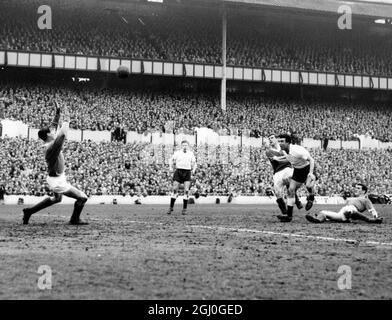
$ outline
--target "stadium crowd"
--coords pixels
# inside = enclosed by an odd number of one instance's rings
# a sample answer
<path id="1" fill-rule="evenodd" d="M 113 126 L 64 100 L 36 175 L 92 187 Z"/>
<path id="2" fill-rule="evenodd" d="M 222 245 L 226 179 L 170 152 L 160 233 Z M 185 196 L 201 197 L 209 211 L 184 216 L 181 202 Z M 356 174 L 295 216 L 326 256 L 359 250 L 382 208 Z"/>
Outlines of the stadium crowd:
<path id="1" fill-rule="evenodd" d="M 264 137 L 273 132 L 291 132 L 293 128 L 305 138 L 340 140 L 355 140 L 356 134 L 367 134 L 384 142 L 392 141 L 392 133 L 389 129 L 392 125 L 392 112 L 387 103 L 350 102 L 341 100 L 331 101 L 274 99 L 257 95 L 229 94 L 227 100 L 227 112 L 222 112 L 218 96 L 204 93 L 196 93 L 181 91 L 173 91 L 125 90 L 117 88 L 72 87 L 49 85 L 5 83 L 0 85 L 0 118 L 19 120 L 36 128 L 47 125 L 53 116 L 53 98 L 69 106 L 71 117 L 70 127 L 74 129 L 91 130 L 107 130 L 111 131 L 120 126 L 126 131 L 136 131 L 140 133 L 156 131 L 171 133 L 183 129 L 191 134 L 196 127 L 207 127 L 224 134 Z"/>
<path id="2" fill-rule="evenodd" d="M 69 182 L 90 195 L 103 195 L 107 194 L 124 195 L 168 195 L 171 191 L 172 173 L 169 172 L 168 160 L 173 151 L 173 146 L 153 145 L 136 143 L 126 144 L 118 142 L 105 142 L 99 143 L 84 141 L 80 143 L 70 141 L 65 144 L 66 172 Z M 272 186 L 272 169 L 265 155 L 265 147 L 260 148 L 219 146 L 215 147 L 200 144 L 196 149 L 198 168 L 194 178 L 193 194 L 206 195 L 218 194 L 249 195 L 266 195 L 266 189 Z M 372 193 L 392 194 L 392 175 L 389 166 L 392 150 L 363 151 L 355 150 L 319 150 L 311 150 L 317 163 L 316 172 L 319 178 L 317 182 L 317 194 L 324 196 L 340 195 L 344 191 L 351 191 L 353 183 L 362 182 L 368 184 Z M 7 194 L 32 195 L 42 195 L 49 192 L 46 182 L 46 166 L 43 155 L 43 147 L 40 141 L 6 137 L 0 140 L 0 185 L 4 183 Z M 307 194 L 302 190 L 301 195 Z"/>
<path id="3" fill-rule="evenodd" d="M 109 6 L 85 3 L 75 0 L 65 1 L 49 0 L 45 3 L 51 6 L 53 28 L 49 30 L 40 30 L 37 26 L 37 10 L 41 3 L 36 0 L 3 0 L 0 4 L 0 48 L 6 49 L 123 57 L 198 63 L 221 64 L 221 22 L 218 14 L 215 10 L 189 9 L 172 7 L 168 10 L 155 7 L 135 6 L 114 8 Z M 244 17 L 240 12 L 228 17 L 228 64 L 232 65 L 354 73 L 384 75 L 392 75 L 392 59 L 390 53 L 392 46 L 392 39 L 389 33 L 358 18 L 354 27 L 351 31 L 337 29 L 335 18 L 325 20 L 289 17 L 278 17 L 274 14 L 254 15 L 248 13 Z"/>

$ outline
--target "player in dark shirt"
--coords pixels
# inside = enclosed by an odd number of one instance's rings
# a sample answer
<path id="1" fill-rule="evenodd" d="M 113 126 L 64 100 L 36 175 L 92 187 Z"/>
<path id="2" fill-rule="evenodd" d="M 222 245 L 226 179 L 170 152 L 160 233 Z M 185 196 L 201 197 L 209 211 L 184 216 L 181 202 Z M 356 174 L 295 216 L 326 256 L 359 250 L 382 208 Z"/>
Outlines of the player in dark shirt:
<path id="1" fill-rule="evenodd" d="M 367 194 L 368 190 L 367 186 L 363 184 L 359 183 L 355 185 L 355 197 L 346 200 L 346 204 L 339 212 L 335 212 L 327 210 L 323 210 L 319 213 L 311 214 L 306 215 L 306 219 L 310 222 L 317 223 L 321 223 L 329 221 L 340 222 L 349 222 L 352 220 L 361 220 L 370 223 L 374 223 L 378 224 L 382 223 L 383 219 L 379 217 L 377 212 L 374 207 Z M 370 217 L 363 213 L 367 211 L 373 216 Z"/>
<path id="2" fill-rule="evenodd" d="M 80 220 L 80 215 L 88 198 L 86 194 L 72 186 L 67 182 L 64 170 L 65 170 L 65 164 L 64 157 L 62 150 L 69 128 L 69 116 L 66 106 L 65 109 L 65 113 L 62 125 L 56 135 L 52 134 L 50 128 L 44 128 L 38 131 L 38 135 L 45 143 L 45 158 L 48 168 L 48 173 L 47 182 L 50 188 L 54 192 L 54 197 L 48 197 L 32 207 L 23 209 L 23 224 L 28 224 L 31 215 L 41 210 L 57 203 L 61 202 L 63 194 L 69 197 L 76 199 L 73 212 L 70 220 L 70 224 L 75 225 L 85 225 L 87 223 Z M 61 110 L 56 101 L 56 116 L 52 123 L 52 127 L 58 128 Z"/>

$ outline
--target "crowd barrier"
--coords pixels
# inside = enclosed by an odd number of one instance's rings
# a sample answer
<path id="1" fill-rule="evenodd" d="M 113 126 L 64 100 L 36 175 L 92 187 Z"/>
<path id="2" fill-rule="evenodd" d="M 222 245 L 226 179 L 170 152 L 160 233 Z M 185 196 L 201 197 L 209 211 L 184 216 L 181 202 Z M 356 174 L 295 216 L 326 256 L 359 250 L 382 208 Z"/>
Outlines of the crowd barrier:
<path id="1" fill-rule="evenodd" d="M 215 131 L 209 128 L 196 128 L 194 135 L 182 133 L 172 134 L 174 133 L 151 132 L 139 133 L 131 131 L 127 131 L 126 140 L 127 143 L 142 143 L 172 145 L 178 145 L 184 140 L 189 141 L 191 145 L 199 145 L 203 144 L 212 145 L 244 146 L 253 147 L 260 147 L 266 142 L 264 138 L 256 138 L 244 136 L 228 135 L 220 135 Z M 367 135 L 357 135 L 357 140 L 348 141 L 336 140 L 328 140 L 327 147 L 331 149 L 385 149 L 392 148 L 392 142 L 382 142 Z M 1 120 L 2 130 L 1 137 L 21 137 L 35 140 L 38 139 L 38 129 L 32 128 L 20 121 L 5 119 Z M 90 140 L 96 142 L 111 142 L 111 131 L 75 130 L 69 129 L 68 139 L 72 141 L 77 141 Z M 324 146 L 325 141 L 305 138 L 302 145 L 310 149 L 318 149 Z"/>
<path id="2" fill-rule="evenodd" d="M 143 197 L 115 195 L 106 196 L 90 196 L 86 205 L 112 204 L 123 205 L 136 205 L 135 201 L 140 199 L 141 205 L 168 205 L 170 202 L 170 196 L 151 196 Z M 238 205 L 276 205 L 276 197 L 254 196 L 240 196 L 232 198 L 231 204 Z M 19 204 L 28 205 L 33 205 L 45 198 L 44 196 L 40 197 L 32 196 L 10 195 L 5 197 L 5 205 L 15 205 Z M 193 198 L 196 205 L 209 205 L 216 204 L 218 198 L 221 205 L 222 204 L 228 204 L 228 196 L 208 196 L 206 197 L 199 197 L 198 199 Z M 344 204 L 344 201 L 342 197 L 315 197 L 315 204 L 322 204 L 333 205 Z M 61 204 L 73 204 L 75 200 L 64 196 Z M 304 204 L 306 201 L 306 197 L 302 197 L 301 200 Z M 183 203 L 181 201 L 177 201 L 177 205 Z M 181 200 L 181 196 L 178 198 Z"/>

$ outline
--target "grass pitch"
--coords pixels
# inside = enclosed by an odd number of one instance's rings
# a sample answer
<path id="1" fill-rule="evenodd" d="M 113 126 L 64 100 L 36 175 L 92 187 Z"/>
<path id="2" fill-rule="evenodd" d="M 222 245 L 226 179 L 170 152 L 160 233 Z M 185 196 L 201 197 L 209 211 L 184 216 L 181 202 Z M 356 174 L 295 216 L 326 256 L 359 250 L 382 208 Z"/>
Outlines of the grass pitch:
<path id="1" fill-rule="evenodd" d="M 87 205 L 82 215 L 91 225 L 78 227 L 66 225 L 72 211 L 72 206 L 58 205 L 42 211 L 32 217 L 30 225 L 21 225 L 22 206 L 0 206 L 0 299 L 392 299 L 392 244 L 390 206 L 380 206 L 376 208 L 384 219 L 384 223 L 380 225 L 369 225 L 361 222 L 348 224 L 328 223 L 317 225 L 308 223 L 304 218 L 305 210 L 295 211 L 295 219 L 289 224 L 279 223 L 276 217 L 278 212 L 275 206 L 246 206 L 222 204 L 218 205 L 190 205 L 188 216 L 181 216 L 181 206 L 176 206 L 174 215 L 166 216 L 167 206 L 153 206 Z M 40 275 L 37 271 L 40 265 L 49 265 L 52 271 L 52 290 L 40 290 L 37 285 Z M 352 268 L 351 289 L 343 290 L 338 289 L 339 269 L 343 264 Z M 315 205 L 312 210 L 331 209 L 336 211 L 341 207 Z"/>

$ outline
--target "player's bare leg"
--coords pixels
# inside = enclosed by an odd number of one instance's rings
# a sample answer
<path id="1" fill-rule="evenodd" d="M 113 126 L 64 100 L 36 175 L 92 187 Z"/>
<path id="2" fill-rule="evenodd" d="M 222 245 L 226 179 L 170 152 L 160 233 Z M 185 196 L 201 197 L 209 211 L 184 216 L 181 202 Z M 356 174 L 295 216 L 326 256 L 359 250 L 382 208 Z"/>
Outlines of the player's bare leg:
<path id="1" fill-rule="evenodd" d="M 310 214 L 306 215 L 306 219 L 311 222 L 316 223 L 322 223 L 327 221 L 342 222 L 350 222 L 350 220 L 361 220 L 370 223 L 380 224 L 384 220 L 381 218 L 373 218 L 369 217 L 364 214 L 357 211 L 347 211 L 343 207 L 339 212 L 335 212 L 331 211 L 323 210 L 319 213 L 312 215 Z"/>
<path id="2" fill-rule="evenodd" d="M 187 211 L 187 208 L 189 197 L 190 181 L 185 181 L 184 184 L 184 191 L 183 206 L 182 215 L 186 215 Z"/>
<path id="3" fill-rule="evenodd" d="M 301 210 L 303 207 L 303 205 L 298 196 L 296 192 L 295 194 L 295 204 L 298 210 Z"/>
<path id="4" fill-rule="evenodd" d="M 332 221 L 341 222 L 348 222 L 350 221 L 345 218 L 344 214 L 331 211 L 323 210 L 318 213 L 311 214 L 307 214 L 305 217 L 309 222 L 316 223 L 323 223 L 328 221 L 328 220 Z"/>
<path id="5" fill-rule="evenodd" d="M 32 207 L 23 209 L 23 224 L 28 224 L 31 216 L 35 213 L 53 205 L 62 201 L 62 194 L 54 193 L 54 197 L 48 197 L 38 203 Z"/>
<path id="6" fill-rule="evenodd" d="M 178 196 L 178 192 L 180 184 L 176 181 L 174 181 L 173 184 L 173 191 L 171 196 L 170 207 L 167 213 L 168 214 L 170 215 L 173 211 L 174 209 L 174 205 L 176 200 Z"/>
<path id="7" fill-rule="evenodd" d="M 88 199 L 87 195 L 83 192 L 79 190 L 74 187 L 71 187 L 68 191 L 63 194 L 65 195 L 76 200 L 74 204 L 74 209 L 69 223 L 72 225 L 87 225 L 88 223 L 83 221 L 80 219 L 80 215 L 84 207 L 84 206 Z"/>
<path id="8" fill-rule="evenodd" d="M 283 192 L 277 188 L 275 188 L 275 193 L 277 197 L 277 202 L 282 214 L 287 214 L 287 208 L 285 200 L 283 198 Z M 301 210 L 303 207 L 303 205 L 298 196 L 296 192 L 295 194 L 295 204 L 298 210 Z M 287 189 L 287 191 L 290 185 L 291 177 L 290 175 L 290 180 L 286 180 L 285 185 Z"/>

